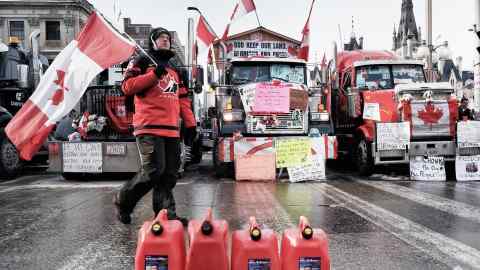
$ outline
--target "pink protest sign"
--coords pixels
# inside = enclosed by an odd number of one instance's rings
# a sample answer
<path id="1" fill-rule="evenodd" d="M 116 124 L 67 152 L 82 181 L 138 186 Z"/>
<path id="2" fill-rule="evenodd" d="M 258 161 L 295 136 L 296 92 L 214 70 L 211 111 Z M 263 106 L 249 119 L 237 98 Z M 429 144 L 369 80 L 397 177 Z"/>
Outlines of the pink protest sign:
<path id="1" fill-rule="evenodd" d="M 270 84 L 258 84 L 255 93 L 255 101 L 253 109 L 254 112 L 282 113 L 289 113 L 290 97 L 290 88 L 282 85 L 277 86 Z"/>

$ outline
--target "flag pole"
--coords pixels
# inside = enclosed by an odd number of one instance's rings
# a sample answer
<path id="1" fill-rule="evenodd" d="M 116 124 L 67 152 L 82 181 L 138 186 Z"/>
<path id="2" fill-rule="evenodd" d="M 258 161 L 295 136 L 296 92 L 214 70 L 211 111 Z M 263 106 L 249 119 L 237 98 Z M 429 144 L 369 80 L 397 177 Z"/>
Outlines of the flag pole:
<path id="1" fill-rule="evenodd" d="M 259 24 L 259 27 L 261 27 L 261 25 L 258 14 L 257 10 L 255 8 L 255 12 L 258 24 Z"/>

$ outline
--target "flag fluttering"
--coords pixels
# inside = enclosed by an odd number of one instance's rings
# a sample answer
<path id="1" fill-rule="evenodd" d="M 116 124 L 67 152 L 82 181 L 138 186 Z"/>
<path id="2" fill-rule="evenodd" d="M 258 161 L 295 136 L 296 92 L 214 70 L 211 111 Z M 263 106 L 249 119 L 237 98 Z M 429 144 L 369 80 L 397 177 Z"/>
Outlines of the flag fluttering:
<path id="1" fill-rule="evenodd" d="M 256 11 L 256 7 L 253 0 L 238 0 L 240 1 L 236 4 L 234 9 L 230 17 L 230 21 L 227 25 L 222 37 L 222 41 L 227 39 L 230 25 L 233 21 L 238 19 L 244 16 L 253 11 L 257 12 Z M 258 15 L 257 18 L 258 20 Z"/>
<path id="2" fill-rule="evenodd" d="M 297 55 L 299 59 L 303 59 L 308 62 L 309 52 L 309 39 L 310 31 L 309 24 L 310 18 L 315 0 L 312 0 L 312 2 L 307 20 L 304 27 L 302 31 L 302 41 Z"/>
<path id="3" fill-rule="evenodd" d="M 8 137 L 16 147 L 22 159 L 30 160 L 46 139 L 58 121 L 71 111 L 80 99 L 90 83 L 102 70 L 126 60 L 134 53 L 136 44 L 126 39 L 110 26 L 101 15 L 94 12 L 90 16 L 78 37 L 67 45 L 54 60 L 41 79 L 39 84 L 31 96 L 7 126 L 5 130 Z"/>

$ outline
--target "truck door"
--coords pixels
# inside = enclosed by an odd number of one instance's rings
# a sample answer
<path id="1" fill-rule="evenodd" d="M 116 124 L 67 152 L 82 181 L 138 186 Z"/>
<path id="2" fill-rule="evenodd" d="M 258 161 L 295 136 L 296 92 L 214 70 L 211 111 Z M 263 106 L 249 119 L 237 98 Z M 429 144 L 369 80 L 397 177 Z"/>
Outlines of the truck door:
<path id="1" fill-rule="evenodd" d="M 347 92 L 352 86 L 352 73 L 351 75 L 352 70 L 348 69 L 347 71 L 343 73 L 341 77 L 339 90 L 337 91 L 336 102 L 337 103 L 335 111 L 336 115 L 336 126 L 340 129 L 345 129 L 351 127 L 351 120 L 348 115 L 348 101 Z"/>

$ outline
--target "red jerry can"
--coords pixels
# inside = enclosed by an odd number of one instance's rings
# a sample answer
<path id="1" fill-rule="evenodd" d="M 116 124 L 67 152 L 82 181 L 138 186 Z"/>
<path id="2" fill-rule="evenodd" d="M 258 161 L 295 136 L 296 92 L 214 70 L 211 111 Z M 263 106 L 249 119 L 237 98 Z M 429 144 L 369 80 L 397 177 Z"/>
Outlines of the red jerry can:
<path id="1" fill-rule="evenodd" d="M 250 217 L 249 227 L 248 230 L 239 230 L 234 232 L 232 236 L 232 245 L 231 264 L 232 270 L 280 270 L 280 261 L 278 251 L 278 243 L 277 238 L 273 230 L 261 230 L 256 222 L 255 217 Z"/>
<path id="2" fill-rule="evenodd" d="M 326 233 L 320 229 L 315 229 L 311 228 L 306 217 L 302 216 L 301 215 L 298 228 L 286 229 L 283 234 L 281 252 L 282 270 L 330 270 L 330 261 L 328 251 L 328 241 Z"/>
<path id="3" fill-rule="evenodd" d="M 155 269 L 158 270 L 185 270 L 185 258 L 186 254 L 185 247 L 184 231 L 182 223 L 177 220 L 168 220 L 167 215 L 167 210 L 163 208 L 153 221 L 146 221 L 141 228 L 139 232 L 135 261 L 135 270 Z"/>
<path id="4" fill-rule="evenodd" d="M 209 207 L 206 217 L 203 221 L 197 220 L 190 220 L 188 227 L 188 231 L 190 242 L 190 246 L 188 252 L 186 268 L 188 270 L 228 270 L 227 244 L 228 230 L 228 223 L 224 220 L 212 220 L 212 211 Z"/>

